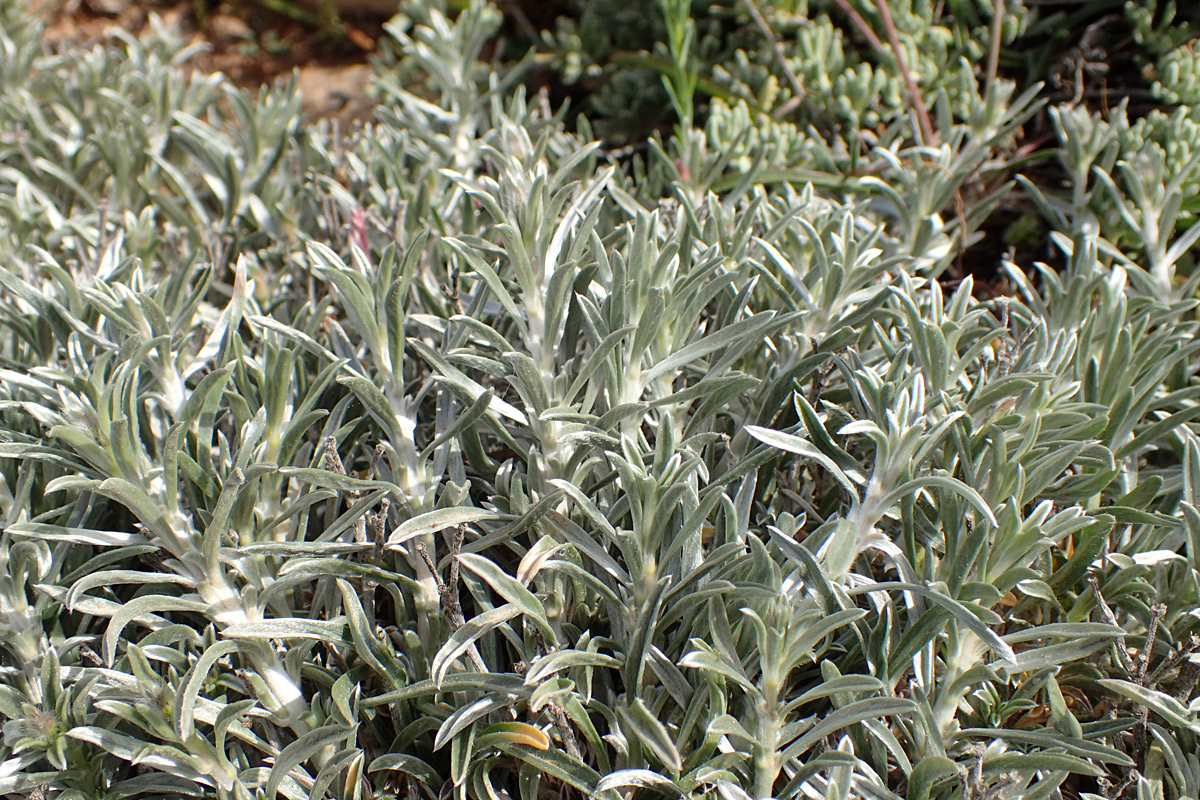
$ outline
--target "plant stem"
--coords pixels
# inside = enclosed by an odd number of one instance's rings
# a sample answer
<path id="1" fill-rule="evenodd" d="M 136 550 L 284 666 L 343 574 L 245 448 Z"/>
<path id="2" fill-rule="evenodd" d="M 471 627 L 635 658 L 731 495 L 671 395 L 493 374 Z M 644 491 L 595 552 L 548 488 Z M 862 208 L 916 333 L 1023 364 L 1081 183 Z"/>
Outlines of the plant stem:
<path id="1" fill-rule="evenodd" d="M 887 52 L 882 43 L 863 17 L 850 5 L 849 0 L 833 0 L 836 4 L 849 18 L 879 56 Z"/>
<path id="2" fill-rule="evenodd" d="M 795 73 L 789 65 L 785 54 L 777 38 L 756 5 L 755 0 L 744 0 L 745 5 L 751 17 L 771 44 L 773 54 L 792 89 L 794 93 L 792 100 L 778 109 L 773 116 L 780 116 L 780 112 L 785 112 L 798 104 L 803 103 L 806 93 Z"/>
<path id="3" fill-rule="evenodd" d="M 987 66 L 985 91 L 987 95 L 991 96 L 998 71 L 998 63 L 1005 6 L 1005 0 L 995 0 L 993 16 L 990 28 L 989 52 Z"/>
<path id="4" fill-rule="evenodd" d="M 904 57 L 899 37 L 890 13 L 886 0 L 877 0 L 877 6 L 894 56 L 909 93 L 911 102 L 916 112 L 923 145 L 935 145 L 937 140 L 926 106 Z"/>

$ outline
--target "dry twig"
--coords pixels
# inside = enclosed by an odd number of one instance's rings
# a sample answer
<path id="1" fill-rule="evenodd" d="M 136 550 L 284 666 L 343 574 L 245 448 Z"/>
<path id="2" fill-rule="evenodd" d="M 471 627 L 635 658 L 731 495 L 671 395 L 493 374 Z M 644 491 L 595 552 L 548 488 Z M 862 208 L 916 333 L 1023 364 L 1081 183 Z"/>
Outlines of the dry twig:
<path id="1" fill-rule="evenodd" d="M 459 579 L 458 557 L 465 539 L 466 526 L 459 525 L 452 540 L 448 580 L 443 582 L 435 563 L 424 544 L 419 542 L 414 546 L 435 580 L 443 612 L 450 624 L 452 631 L 456 631 L 465 624 L 458 587 Z M 468 653 L 476 669 L 481 672 L 490 672 L 476 646 L 472 643 L 469 648 Z"/>
<path id="2" fill-rule="evenodd" d="M 754 0 L 744 0 L 745 5 L 751 17 L 767 39 L 771 45 L 773 54 L 793 91 L 794 96 L 786 103 L 779 107 L 772 115 L 777 118 L 784 116 L 797 106 L 803 103 L 806 97 L 806 93 L 798 78 L 787 61 L 786 55 L 777 38 L 758 8 Z"/>

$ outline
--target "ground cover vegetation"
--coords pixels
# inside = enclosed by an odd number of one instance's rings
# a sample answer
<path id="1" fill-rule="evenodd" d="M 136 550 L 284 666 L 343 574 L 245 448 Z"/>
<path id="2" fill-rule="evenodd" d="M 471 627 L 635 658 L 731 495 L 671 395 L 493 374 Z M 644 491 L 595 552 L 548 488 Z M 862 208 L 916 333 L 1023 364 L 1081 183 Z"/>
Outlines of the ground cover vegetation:
<path id="1" fill-rule="evenodd" d="M 475 1 L 404 5 L 379 48 L 376 121 L 350 135 L 301 121 L 299 100 L 286 84 L 252 94 L 185 67 L 190 53 L 169 31 L 50 53 L 18 4 L 3 4 L 0 42 L 0 793 L 47 798 L 675 798 L 1199 798 L 1200 398 L 1195 216 L 1200 175 L 1200 62 L 1190 38 L 1198 13 L 1168 3 L 795 0 L 698 5 L 597 0 L 549 23 Z"/>

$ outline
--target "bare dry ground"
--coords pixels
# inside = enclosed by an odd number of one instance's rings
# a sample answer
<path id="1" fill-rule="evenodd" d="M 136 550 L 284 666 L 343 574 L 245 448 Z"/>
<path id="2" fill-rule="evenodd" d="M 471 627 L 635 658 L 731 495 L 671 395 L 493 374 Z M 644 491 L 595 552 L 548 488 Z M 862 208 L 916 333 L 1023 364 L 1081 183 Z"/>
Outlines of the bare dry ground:
<path id="1" fill-rule="evenodd" d="M 46 20 L 45 41 L 53 49 L 91 45 L 105 40 L 115 26 L 139 35 L 148 31 L 155 16 L 205 49 L 187 63 L 191 69 L 223 73 L 241 87 L 254 89 L 295 75 L 309 119 L 332 118 L 351 125 L 370 118 L 373 105 L 367 92 L 372 72 L 368 59 L 374 53 L 386 16 L 371 8 L 345 11 L 323 23 L 321 14 L 299 6 L 286 8 L 290 15 L 275 12 L 258 3 L 213 5 L 200 0 L 52 0 L 38 9 Z"/>

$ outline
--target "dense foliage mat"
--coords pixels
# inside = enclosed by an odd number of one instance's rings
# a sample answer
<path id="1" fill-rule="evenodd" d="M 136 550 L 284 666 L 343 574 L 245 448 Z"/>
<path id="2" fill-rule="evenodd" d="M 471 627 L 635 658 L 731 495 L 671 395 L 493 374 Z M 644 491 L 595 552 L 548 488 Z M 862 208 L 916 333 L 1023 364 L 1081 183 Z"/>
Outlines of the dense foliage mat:
<path id="1" fill-rule="evenodd" d="M 349 137 L 301 123 L 299 100 L 285 85 L 250 97 L 218 77 L 193 74 L 170 32 L 64 53 L 45 53 L 37 30 L 7 5 L 0 33 L 0 408 L 0 793 L 69 798 L 673 798 L 910 798 L 1199 797 L 1200 399 L 1195 210 L 1200 169 L 1200 68 L 1174 9 L 1135 2 L 1111 12 L 1135 37 L 1159 110 L 1090 110 L 1081 84 L 1022 82 L 1007 47 L 1042 36 L 1034 3 L 751 3 L 711 7 L 701 19 L 675 0 L 661 4 L 661 43 L 603 77 L 587 66 L 630 16 L 628 5 L 554 29 L 522 65 L 488 63 L 502 17 L 481 1 L 456 11 L 416 3 L 392 21 L 379 65 L 377 122 Z M 612 129 L 631 88 L 649 72 L 673 127 L 616 149 L 601 145 L 591 124 L 524 90 L 519 78 L 536 61 L 567 80 L 606 77 L 588 109 Z M 988 293 L 961 272 L 991 221 L 1018 204 L 1033 242 L 997 254 Z M 1037 119 L 1055 126 L 1041 149 L 1020 146 Z M 1054 77 L 1028 45 L 1028 74 Z"/>

